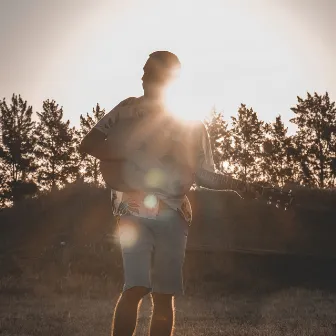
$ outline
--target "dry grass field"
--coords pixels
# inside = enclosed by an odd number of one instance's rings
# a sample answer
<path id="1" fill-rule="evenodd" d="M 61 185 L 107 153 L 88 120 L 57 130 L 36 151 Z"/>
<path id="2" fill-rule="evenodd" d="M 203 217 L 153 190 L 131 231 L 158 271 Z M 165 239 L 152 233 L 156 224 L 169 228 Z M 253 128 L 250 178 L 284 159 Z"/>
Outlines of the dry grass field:
<path id="1" fill-rule="evenodd" d="M 283 213 L 258 203 L 234 204 L 228 199 L 213 195 L 197 194 L 190 198 L 194 202 L 195 218 L 188 240 L 192 246 L 228 247 L 289 252 L 285 254 L 264 255 L 193 250 L 187 250 L 185 269 L 186 296 L 176 298 L 176 336 L 244 335 L 275 336 L 282 335 L 315 336 L 336 335 L 336 266 L 334 238 L 336 233 L 334 207 L 329 212 L 322 209 L 299 208 L 292 213 Z M 103 190 L 88 186 L 72 186 L 0 213 L 1 232 L 0 237 L 0 336 L 91 336 L 110 335 L 111 317 L 122 283 L 120 251 L 108 240 L 113 232 L 109 195 Z M 137 336 L 147 335 L 151 309 L 149 298 L 145 298 L 140 309 Z M 294 256 L 299 252 L 325 255 L 317 258 Z M 325 203 L 336 198 L 324 194 L 316 198 Z"/>
<path id="2" fill-rule="evenodd" d="M 323 335 L 336 335 L 336 295 L 326 291 L 300 288 L 294 287 L 263 292 L 256 290 L 237 290 L 232 291 L 219 283 L 209 283 L 202 285 L 187 286 L 186 296 L 176 298 L 176 321 L 175 336 L 246 335 L 263 335 L 267 336 L 288 335 L 310 335 L 314 336 Z M 28 289 L 28 284 L 21 285 L 10 278 L 2 279 L 1 283 L 0 306 L 0 336 L 43 336 L 110 335 L 111 316 L 117 297 L 117 287 L 107 280 L 100 280 L 91 277 L 73 276 L 63 280 L 55 285 L 44 285 L 35 280 L 29 284 L 34 286 Z M 146 297 L 142 302 L 136 336 L 148 335 L 148 325 L 151 312 L 150 298 Z"/>

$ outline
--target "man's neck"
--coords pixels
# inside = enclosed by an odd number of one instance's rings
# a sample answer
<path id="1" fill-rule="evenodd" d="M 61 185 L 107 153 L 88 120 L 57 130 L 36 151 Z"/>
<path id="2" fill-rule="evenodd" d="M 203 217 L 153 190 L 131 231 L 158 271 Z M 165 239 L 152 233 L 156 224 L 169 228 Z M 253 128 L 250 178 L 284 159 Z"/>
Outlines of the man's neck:
<path id="1" fill-rule="evenodd" d="M 144 93 L 143 97 L 147 100 L 150 101 L 154 101 L 152 102 L 163 104 L 164 98 L 163 100 L 163 95 L 159 94 L 149 94 Z"/>
<path id="2" fill-rule="evenodd" d="M 145 104 L 148 104 L 153 107 L 156 106 L 155 110 L 159 113 L 163 112 L 165 110 L 165 106 L 164 99 L 160 98 L 162 97 L 152 95 L 148 95 L 144 94 L 142 97 L 142 100 L 143 98 Z"/>

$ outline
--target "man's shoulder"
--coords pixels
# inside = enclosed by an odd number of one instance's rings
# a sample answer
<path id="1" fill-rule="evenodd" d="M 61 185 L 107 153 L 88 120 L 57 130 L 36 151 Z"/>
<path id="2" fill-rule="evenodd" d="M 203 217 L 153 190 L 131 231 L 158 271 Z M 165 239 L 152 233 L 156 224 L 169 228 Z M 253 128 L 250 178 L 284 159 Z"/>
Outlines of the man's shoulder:
<path id="1" fill-rule="evenodd" d="M 192 120 L 188 122 L 187 127 L 195 136 L 200 136 L 204 135 L 207 131 L 204 123 L 200 120 Z"/>
<path id="2" fill-rule="evenodd" d="M 110 112 L 112 112 L 119 108 L 124 107 L 131 105 L 132 105 L 138 102 L 141 97 L 140 98 L 138 97 L 129 97 L 119 102 Z"/>
<path id="3" fill-rule="evenodd" d="M 127 115 L 127 111 L 131 108 L 131 106 L 136 104 L 139 98 L 135 97 L 128 97 L 119 103 L 111 110 L 107 113 L 106 113 L 104 117 L 98 121 L 94 128 L 104 133 L 105 134 L 107 134 L 109 128 L 110 128 L 118 121 L 121 114 L 126 115 Z"/>
<path id="4" fill-rule="evenodd" d="M 206 128 L 204 122 L 200 120 L 195 120 L 193 121 L 192 122 L 192 126 L 196 129 L 202 131 L 206 130 Z"/>
<path id="5" fill-rule="evenodd" d="M 205 125 L 202 120 L 196 119 L 189 119 L 191 120 L 187 120 L 183 122 L 182 121 L 182 126 L 183 125 L 188 128 L 192 129 L 199 130 L 205 129 Z"/>
<path id="6" fill-rule="evenodd" d="M 138 104 L 140 98 L 136 97 L 129 97 L 121 101 L 116 105 L 106 114 L 106 118 L 107 118 L 119 115 L 120 113 L 125 111 L 129 109 L 127 108 L 135 105 Z"/>
<path id="7" fill-rule="evenodd" d="M 138 101 L 141 98 L 137 97 L 129 97 L 125 99 L 120 102 L 116 107 L 121 107 L 131 105 Z"/>

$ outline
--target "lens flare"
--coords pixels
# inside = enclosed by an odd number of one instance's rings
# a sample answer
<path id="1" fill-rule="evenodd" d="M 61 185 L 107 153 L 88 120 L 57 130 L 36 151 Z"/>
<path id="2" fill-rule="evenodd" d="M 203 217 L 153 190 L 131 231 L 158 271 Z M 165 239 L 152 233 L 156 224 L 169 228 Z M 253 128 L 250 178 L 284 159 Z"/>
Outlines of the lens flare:
<path id="1" fill-rule="evenodd" d="M 165 105 L 168 111 L 175 117 L 182 121 L 187 122 L 193 120 L 204 120 L 208 115 L 210 111 L 203 110 L 199 108 L 196 102 L 198 98 L 194 94 L 192 90 L 193 82 L 191 75 L 188 79 L 188 77 L 182 70 L 179 77 L 174 79 L 167 87 L 165 93 Z"/>
<path id="2" fill-rule="evenodd" d="M 148 171 L 145 177 L 145 181 L 147 186 L 153 188 L 159 188 L 163 186 L 165 181 L 165 175 L 163 171 L 161 169 L 157 168 L 153 168 Z"/>
<path id="3" fill-rule="evenodd" d="M 150 194 L 146 196 L 144 200 L 144 204 L 147 209 L 153 209 L 157 206 L 158 202 L 158 200 L 156 196 L 152 194 Z"/>
<path id="4" fill-rule="evenodd" d="M 138 233 L 135 227 L 132 222 L 127 222 L 123 221 L 123 223 L 119 226 L 118 235 L 119 241 L 122 247 L 129 247 L 133 246 L 136 242 L 138 238 Z"/>

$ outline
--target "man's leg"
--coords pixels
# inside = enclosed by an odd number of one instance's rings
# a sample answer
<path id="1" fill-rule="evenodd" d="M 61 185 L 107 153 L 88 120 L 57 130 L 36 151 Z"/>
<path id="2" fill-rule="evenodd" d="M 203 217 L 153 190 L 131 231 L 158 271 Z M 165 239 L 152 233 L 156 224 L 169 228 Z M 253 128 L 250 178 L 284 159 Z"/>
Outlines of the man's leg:
<path id="1" fill-rule="evenodd" d="M 154 232 L 155 242 L 153 263 L 152 272 L 152 293 L 154 307 L 151 324 L 151 331 L 150 336 L 155 336 L 159 335 L 166 336 L 172 335 L 172 331 L 174 324 L 174 301 L 173 296 L 183 294 L 183 267 L 188 231 L 188 225 L 175 210 L 168 210 L 158 218 L 152 227 Z"/>
<path id="2" fill-rule="evenodd" d="M 150 336 L 171 336 L 172 330 L 174 323 L 174 302 L 172 294 L 166 294 L 152 293 L 153 305 L 153 312 L 151 322 L 150 332 Z"/>
<path id="3" fill-rule="evenodd" d="M 119 225 L 119 235 L 123 261 L 124 277 L 125 282 L 124 284 L 123 293 L 120 297 L 116 306 L 112 326 L 112 336 L 131 336 L 135 330 L 139 303 L 143 297 L 151 291 L 150 275 L 151 257 L 153 246 L 153 238 L 150 230 L 146 227 L 144 219 L 138 218 L 131 216 L 125 216 L 121 218 Z"/>
<path id="4" fill-rule="evenodd" d="M 133 287 L 127 290 L 123 293 L 121 295 L 116 306 L 112 326 L 112 336 L 132 336 L 134 332 L 136 325 L 138 309 L 139 304 L 141 300 L 149 291 L 149 288 L 138 286 L 137 287 Z"/>

